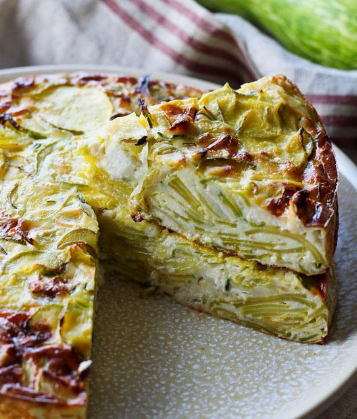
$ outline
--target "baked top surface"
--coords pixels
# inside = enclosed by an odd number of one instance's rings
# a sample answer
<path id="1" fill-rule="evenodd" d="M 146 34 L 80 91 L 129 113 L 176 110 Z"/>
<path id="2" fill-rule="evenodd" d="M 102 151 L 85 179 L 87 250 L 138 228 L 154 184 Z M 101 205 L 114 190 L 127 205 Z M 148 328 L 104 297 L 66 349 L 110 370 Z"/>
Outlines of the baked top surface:
<path id="1" fill-rule="evenodd" d="M 89 357 L 93 299 L 94 291 L 96 237 L 97 231 L 95 216 L 82 198 L 88 189 L 83 178 L 66 158 L 66 144 L 105 123 L 112 117 L 118 118 L 137 109 L 136 102 L 122 98 L 144 96 L 148 104 L 164 99 L 180 98 L 198 94 L 196 90 L 150 82 L 154 98 L 148 97 L 144 90 L 150 88 L 145 80 L 139 83 L 131 78 L 92 76 L 66 76 L 47 79 L 43 77 L 15 82 L 4 87 L 2 98 L 2 174 L 7 187 L 2 190 L 3 195 L 1 200 L 4 204 L 3 229 L 5 236 L 4 259 L 12 257 L 12 250 L 16 256 L 14 265 L 8 264 L 14 271 L 4 271 L 6 278 L 14 272 L 18 281 L 25 290 L 26 298 L 17 305 L 12 306 L 12 295 L 5 295 L 4 303 L 13 311 L 25 311 L 24 319 L 16 326 L 16 317 L 6 317 L 5 326 L 16 329 L 15 335 L 37 336 L 40 332 L 30 327 L 37 306 L 33 300 L 40 306 L 45 302 L 46 310 L 55 313 L 50 327 L 54 329 L 59 327 L 59 331 L 34 340 L 34 346 L 45 344 L 59 334 L 58 348 L 49 348 L 40 355 L 42 365 L 38 372 L 39 376 L 49 376 L 52 372 L 52 358 L 63 357 L 67 350 L 76 354 L 76 361 L 68 361 L 72 368 L 68 375 L 78 382 L 79 393 L 64 395 L 65 402 L 58 400 L 53 403 L 85 405 L 86 371 L 89 365 L 86 361 Z M 75 292 L 82 291 L 81 298 L 87 300 L 88 306 L 83 312 L 87 315 L 86 342 L 77 337 L 84 332 L 73 327 L 77 318 L 82 325 L 86 324 L 71 307 L 77 304 Z M 76 273 L 81 270 L 86 272 L 77 284 L 70 267 L 63 268 L 61 264 L 52 264 L 52 253 L 63 259 L 63 264 L 71 264 L 73 259 Z M 103 204 L 103 191 L 99 190 L 87 195 L 93 208 Z M 13 384 L 17 387 L 22 378 L 18 359 L 11 367 L 17 368 Z M 26 261 L 19 263 L 23 258 L 19 249 L 11 245 L 12 241 L 18 246 L 26 246 Z M 59 211 L 55 206 L 66 194 L 73 195 L 73 203 L 68 197 Z M 105 205 L 116 205 L 109 200 L 112 191 L 109 187 Z M 31 350 L 26 348 L 20 360 L 30 357 Z M 64 321 L 66 309 L 69 313 L 69 323 Z M 37 257 L 44 254 L 44 260 L 39 263 Z M 75 99 L 79 88 L 81 93 L 79 100 Z M 19 219 L 22 210 L 26 220 Z M 43 198 L 36 202 L 32 196 Z M 51 161 L 51 154 L 59 158 Z M 72 256 L 63 256 L 64 250 Z M 5 384 L 8 378 L 7 371 L 3 371 L 6 377 Z M 46 214 L 40 212 L 41 204 Z M 87 287 L 88 282 L 92 282 L 92 288 Z M 76 386 L 71 382 L 70 391 Z M 46 218 L 52 222 L 43 223 Z M 30 218 L 30 226 L 25 223 Z M 16 301 L 20 294 L 15 294 Z M 59 308 L 51 307 L 58 304 Z"/>
<path id="2" fill-rule="evenodd" d="M 326 226 L 334 213 L 334 202 L 336 198 L 337 176 L 336 164 L 330 141 L 315 110 L 297 88 L 283 76 L 261 78 L 256 82 L 245 84 L 237 92 L 228 85 L 203 95 L 200 99 L 192 99 L 154 106 L 146 111 L 145 104 L 142 119 L 146 118 L 146 125 L 155 143 L 170 142 L 177 151 L 182 153 L 182 160 L 178 161 L 178 156 L 173 156 L 172 163 L 184 165 L 188 162 L 194 161 L 198 171 L 207 172 L 206 177 L 220 179 L 239 183 L 237 187 L 244 190 L 245 194 L 276 216 L 282 216 L 289 207 L 290 201 L 294 203 L 296 215 L 307 226 Z"/>

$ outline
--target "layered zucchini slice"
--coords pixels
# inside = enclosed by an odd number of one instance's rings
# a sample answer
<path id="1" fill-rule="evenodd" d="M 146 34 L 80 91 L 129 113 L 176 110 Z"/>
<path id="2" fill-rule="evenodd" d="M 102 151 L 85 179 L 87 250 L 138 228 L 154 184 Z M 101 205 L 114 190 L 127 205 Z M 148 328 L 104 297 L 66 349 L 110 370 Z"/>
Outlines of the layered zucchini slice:
<path id="1" fill-rule="evenodd" d="M 140 121 L 147 133 L 145 138 L 147 151 L 145 174 L 138 178 L 139 186 L 130 199 L 132 216 L 137 220 L 146 219 L 160 224 L 206 246 L 271 266 L 283 267 L 308 275 L 322 273 L 331 265 L 335 244 L 336 222 L 336 196 L 337 174 L 331 147 L 316 112 L 295 87 L 283 77 L 272 77 L 245 85 L 236 92 L 227 85 L 200 98 L 169 102 L 148 108 L 143 103 Z"/>

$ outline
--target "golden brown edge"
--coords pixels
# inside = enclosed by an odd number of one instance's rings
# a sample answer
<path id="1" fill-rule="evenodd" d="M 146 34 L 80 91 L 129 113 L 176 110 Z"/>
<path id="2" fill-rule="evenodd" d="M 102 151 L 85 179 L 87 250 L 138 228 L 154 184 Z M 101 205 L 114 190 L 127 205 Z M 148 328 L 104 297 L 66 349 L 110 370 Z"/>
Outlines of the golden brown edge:
<path id="1" fill-rule="evenodd" d="M 0 417 L 3 419 L 85 419 L 86 415 L 86 405 L 61 406 L 56 404 L 46 404 L 27 401 L 16 398 L 11 398 L 4 395 L 0 395 Z"/>

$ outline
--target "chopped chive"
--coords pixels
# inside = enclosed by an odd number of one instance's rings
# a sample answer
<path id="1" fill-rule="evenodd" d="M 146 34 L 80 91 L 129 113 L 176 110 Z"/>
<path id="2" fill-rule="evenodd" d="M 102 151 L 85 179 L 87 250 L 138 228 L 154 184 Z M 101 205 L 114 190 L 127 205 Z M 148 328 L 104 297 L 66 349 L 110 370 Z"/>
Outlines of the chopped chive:
<path id="1" fill-rule="evenodd" d="M 135 88 L 135 90 L 137 93 L 141 93 L 146 96 L 149 96 L 150 94 L 149 86 L 150 80 L 150 76 L 151 75 L 147 74 L 140 78 Z"/>
<path id="2" fill-rule="evenodd" d="M 110 121 L 111 121 L 119 117 L 122 117 L 130 114 L 128 113 L 119 112 L 114 114 L 110 117 Z"/>
<path id="3" fill-rule="evenodd" d="M 225 285 L 225 291 L 229 291 L 231 287 L 231 280 L 228 278 Z"/>
<path id="4" fill-rule="evenodd" d="M 8 201 L 11 207 L 13 207 L 14 209 L 18 209 L 17 208 L 12 201 L 12 197 L 13 193 L 17 190 L 18 186 L 18 184 L 16 184 L 11 190 L 8 195 Z"/>
<path id="5" fill-rule="evenodd" d="M 171 140 L 171 138 L 167 136 L 160 132 L 156 133 L 162 138 L 166 140 Z"/>
<path id="6" fill-rule="evenodd" d="M 53 125 L 56 128 L 62 131 L 68 132 L 74 135 L 83 135 L 84 133 L 84 131 L 68 129 L 61 127 Z"/>
<path id="7" fill-rule="evenodd" d="M 149 113 L 146 103 L 145 105 L 145 100 L 141 98 L 138 98 L 138 103 L 140 110 L 146 119 L 148 123 L 150 128 L 153 128 L 153 123 L 152 118 L 150 112 Z"/>
<path id="8" fill-rule="evenodd" d="M 78 199 L 79 199 L 81 203 L 86 204 L 86 201 L 82 194 L 78 194 Z"/>
<path id="9" fill-rule="evenodd" d="M 145 144 L 147 141 L 147 136 L 143 136 L 133 145 L 138 146 Z"/>
<path id="10" fill-rule="evenodd" d="M 206 116 L 212 121 L 218 120 L 217 119 L 213 113 L 205 106 L 203 106 L 204 110 L 205 108 L 206 114 L 202 113 Z"/>
<path id="11" fill-rule="evenodd" d="M 222 121 L 223 122 L 227 124 L 228 124 L 225 118 L 222 110 L 218 101 L 217 102 L 217 103 L 219 111 Z"/>

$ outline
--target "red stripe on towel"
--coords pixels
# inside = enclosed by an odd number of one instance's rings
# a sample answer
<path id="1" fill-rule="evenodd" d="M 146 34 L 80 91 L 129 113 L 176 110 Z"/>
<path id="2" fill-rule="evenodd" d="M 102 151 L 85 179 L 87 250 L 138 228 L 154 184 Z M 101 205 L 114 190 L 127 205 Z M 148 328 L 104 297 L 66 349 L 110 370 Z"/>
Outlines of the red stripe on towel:
<path id="1" fill-rule="evenodd" d="M 215 56 L 223 59 L 234 65 L 245 67 L 245 64 L 241 62 L 238 57 L 228 51 L 217 47 L 213 47 L 206 44 L 196 39 L 192 36 L 188 34 L 182 29 L 174 23 L 158 12 L 146 2 L 142 0 L 129 0 L 135 4 L 156 22 L 194 49 L 199 52 L 211 56 L 209 57 Z M 245 68 L 242 69 L 245 71 Z"/>
<path id="2" fill-rule="evenodd" d="M 244 68 L 245 72 L 249 78 L 251 82 L 260 76 L 255 73 L 251 67 L 244 51 L 239 44 L 234 36 L 228 30 L 224 30 L 217 27 L 207 20 L 196 14 L 195 12 L 176 0 L 160 0 L 162 1 L 184 15 L 185 17 L 190 19 L 194 23 L 209 34 L 227 42 L 237 49 L 245 63 Z"/>
<path id="3" fill-rule="evenodd" d="M 152 45 L 168 56 L 174 61 L 192 71 L 198 73 L 215 76 L 232 80 L 236 80 L 238 77 L 237 73 L 228 69 L 222 68 L 217 68 L 217 67 L 199 63 L 192 60 L 179 53 L 154 36 L 151 32 L 144 27 L 121 7 L 120 5 L 113 0 L 100 0 L 104 3 L 119 17 L 136 32 Z"/>
<path id="4" fill-rule="evenodd" d="M 352 105 L 356 105 L 357 107 L 357 96 L 351 95 L 318 95 L 310 94 L 312 95 L 307 94 L 306 96 L 314 103 L 325 104 L 333 104 L 331 105 L 337 104 Z"/>

